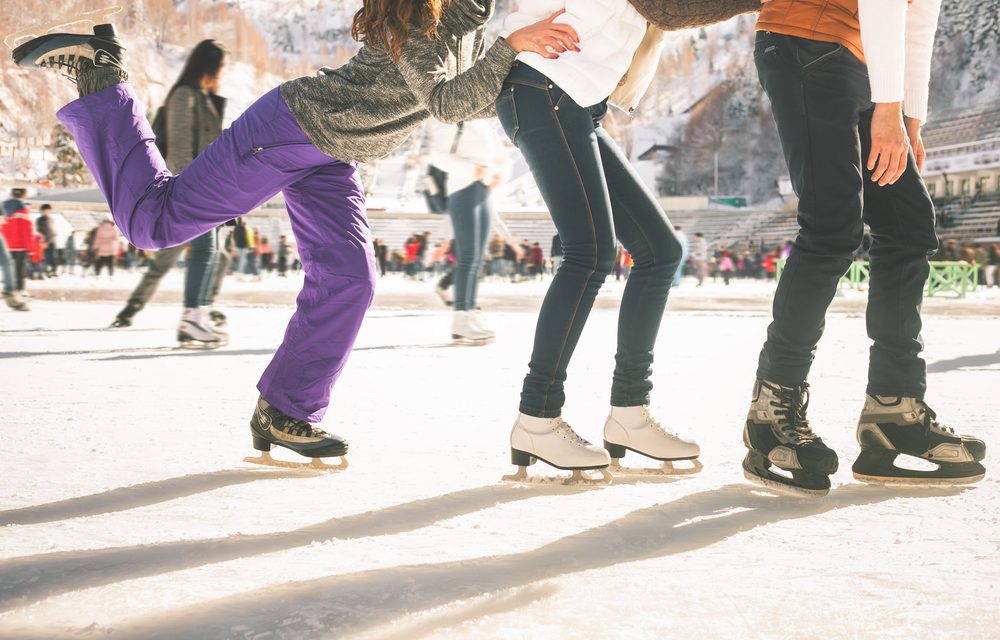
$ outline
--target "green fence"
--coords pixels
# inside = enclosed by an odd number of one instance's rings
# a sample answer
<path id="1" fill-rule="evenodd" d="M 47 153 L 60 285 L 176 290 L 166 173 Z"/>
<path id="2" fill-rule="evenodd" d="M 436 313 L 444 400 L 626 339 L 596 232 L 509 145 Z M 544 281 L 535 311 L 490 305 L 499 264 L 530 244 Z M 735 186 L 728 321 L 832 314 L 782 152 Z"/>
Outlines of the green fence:
<path id="1" fill-rule="evenodd" d="M 951 293 L 958 297 L 963 297 L 969 292 L 977 289 L 979 265 L 965 262 L 934 262 L 930 263 L 930 271 L 925 290 L 926 297 L 932 297 L 941 293 Z M 870 262 L 862 260 L 853 262 L 840 281 L 840 288 L 864 289 L 870 280 Z M 785 260 L 781 259 L 776 262 L 776 280 L 780 280 L 785 264 Z"/>

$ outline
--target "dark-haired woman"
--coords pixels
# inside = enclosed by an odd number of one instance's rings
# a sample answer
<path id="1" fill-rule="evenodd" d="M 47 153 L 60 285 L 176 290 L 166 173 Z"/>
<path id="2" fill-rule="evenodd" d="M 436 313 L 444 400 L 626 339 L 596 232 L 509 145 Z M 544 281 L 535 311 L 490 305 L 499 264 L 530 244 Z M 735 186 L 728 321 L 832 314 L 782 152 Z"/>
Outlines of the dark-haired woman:
<path id="1" fill-rule="evenodd" d="M 174 175 L 184 169 L 222 133 L 225 99 L 217 94 L 227 54 L 221 44 L 213 40 L 205 40 L 196 45 L 190 54 L 178 79 L 167 95 L 164 112 L 166 135 L 166 166 Z M 177 333 L 178 340 L 183 347 L 214 348 L 222 345 L 225 334 L 211 327 L 206 311 L 210 305 L 218 260 L 217 231 L 213 229 L 198 236 L 188 243 L 158 251 L 151 265 L 112 324 L 113 328 L 131 326 L 133 316 L 142 309 L 155 292 L 164 275 L 176 265 L 188 245 L 191 249 L 187 261 L 182 314 Z"/>
<path id="2" fill-rule="evenodd" d="M 14 59 L 21 66 L 54 68 L 75 78 L 81 97 L 59 112 L 107 199 L 117 223 L 132 243 L 146 249 L 184 243 L 260 205 L 282 191 L 307 277 L 282 344 L 258 384 L 260 395 L 251 423 L 254 448 L 266 452 L 274 443 L 309 457 L 343 456 L 348 443 L 313 426 L 325 414 L 333 383 L 341 373 L 372 297 L 375 277 L 373 251 L 357 164 L 391 153 L 422 121 L 432 116 L 449 123 L 494 115 L 494 100 L 518 52 L 531 50 L 550 58 L 577 47 L 575 30 L 543 18 L 487 45 L 485 27 L 494 10 L 494 0 L 424 0 L 418 1 L 366 0 L 353 21 L 352 34 L 365 45 L 346 66 L 285 83 L 259 99 L 179 175 L 172 175 L 153 143 L 150 128 L 127 80 L 124 48 L 111 25 L 96 25 L 93 35 L 51 34 L 35 38 L 14 49 Z"/>

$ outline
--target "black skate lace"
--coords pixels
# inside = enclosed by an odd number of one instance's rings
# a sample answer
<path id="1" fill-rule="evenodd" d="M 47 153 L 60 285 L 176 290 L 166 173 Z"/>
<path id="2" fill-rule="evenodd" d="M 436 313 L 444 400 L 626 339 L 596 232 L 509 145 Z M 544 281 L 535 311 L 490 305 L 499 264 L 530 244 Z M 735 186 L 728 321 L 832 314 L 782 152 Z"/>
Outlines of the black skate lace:
<path id="1" fill-rule="evenodd" d="M 923 411 L 923 426 L 927 429 L 936 429 L 947 433 L 956 434 L 955 430 L 940 423 L 936 419 L 937 415 L 926 403 L 918 402 Z"/>
<path id="2" fill-rule="evenodd" d="M 281 414 L 274 416 L 272 423 L 275 428 L 286 434 L 299 437 L 321 437 L 327 435 L 322 430 L 314 428 L 310 423 Z"/>
<path id="3" fill-rule="evenodd" d="M 76 83 L 81 67 L 80 62 L 86 58 L 77 57 L 75 54 L 66 55 L 62 54 L 58 56 L 51 56 L 39 63 L 39 67 L 56 69 L 58 71 L 65 69 L 63 76 Z"/>
<path id="4" fill-rule="evenodd" d="M 777 398 L 778 402 L 771 401 L 770 405 L 777 408 L 773 413 L 782 420 L 778 425 L 779 429 L 799 443 L 813 441 L 818 437 L 812 430 L 808 423 L 807 412 L 809 401 L 809 384 L 804 382 L 798 387 L 793 388 L 776 385 L 767 385 Z"/>

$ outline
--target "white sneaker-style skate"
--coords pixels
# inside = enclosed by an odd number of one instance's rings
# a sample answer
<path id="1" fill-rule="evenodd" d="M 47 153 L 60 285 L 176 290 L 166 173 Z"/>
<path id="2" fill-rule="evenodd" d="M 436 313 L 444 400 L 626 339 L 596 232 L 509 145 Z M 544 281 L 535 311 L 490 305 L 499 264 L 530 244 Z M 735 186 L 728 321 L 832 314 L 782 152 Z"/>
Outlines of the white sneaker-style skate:
<path id="1" fill-rule="evenodd" d="M 494 335 L 479 328 L 474 322 L 472 312 L 468 311 L 457 311 L 453 313 L 452 334 L 452 343 L 457 345 L 478 346 L 488 344 L 493 341 Z"/>
<path id="2" fill-rule="evenodd" d="M 511 434 L 511 461 L 519 468 L 515 474 L 503 476 L 504 481 L 535 483 L 585 484 L 609 484 L 612 478 L 607 469 L 611 461 L 607 451 L 590 443 L 575 433 L 571 427 L 559 417 L 550 419 L 533 417 L 520 413 L 514 425 Z M 573 471 L 571 477 L 528 477 L 527 467 L 534 464 L 538 459 L 558 469 Z M 581 472 L 594 469 L 600 473 L 600 477 L 588 477 Z"/>
<path id="3" fill-rule="evenodd" d="M 189 308 L 184 310 L 181 321 L 178 327 L 177 339 L 182 348 L 195 349 L 213 349 L 222 346 L 222 338 L 209 328 L 202 315 L 200 308 Z"/>
<path id="4" fill-rule="evenodd" d="M 702 470 L 702 465 L 699 461 L 700 449 L 699 445 L 693 441 L 684 439 L 668 431 L 651 415 L 647 405 L 629 407 L 612 407 L 604 427 L 604 446 L 612 457 L 611 469 L 612 473 L 644 475 L 685 475 L 697 473 Z M 626 468 L 621 466 L 620 461 L 626 454 L 627 449 L 639 454 L 662 462 L 661 468 Z M 673 464 L 678 461 L 691 461 L 693 466 L 678 468 Z"/>

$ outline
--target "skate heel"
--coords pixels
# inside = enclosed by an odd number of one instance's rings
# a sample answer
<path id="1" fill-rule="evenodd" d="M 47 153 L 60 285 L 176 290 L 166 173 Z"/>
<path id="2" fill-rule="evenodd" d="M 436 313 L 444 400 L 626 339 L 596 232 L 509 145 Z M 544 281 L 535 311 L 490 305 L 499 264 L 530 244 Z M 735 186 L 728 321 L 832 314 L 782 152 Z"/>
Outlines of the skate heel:
<path id="1" fill-rule="evenodd" d="M 537 458 L 526 452 L 515 449 L 511 449 L 511 461 L 513 465 L 521 467 L 526 467 L 534 464 L 537 460 Z"/>
<path id="2" fill-rule="evenodd" d="M 612 459 L 620 459 L 625 457 L 626 453 L 626 449 L 624 446 L 611 443 L 605 440 L 604 443 L 604 447 L 608 452 Z"/>
<path id="3" fill-rule="evenodd" d="M 265 452 L 269 452 L 271 449 L 271 442 L 265 439 L 255 435 L 253 437 L 253 446 L 255 450 Z"/>

